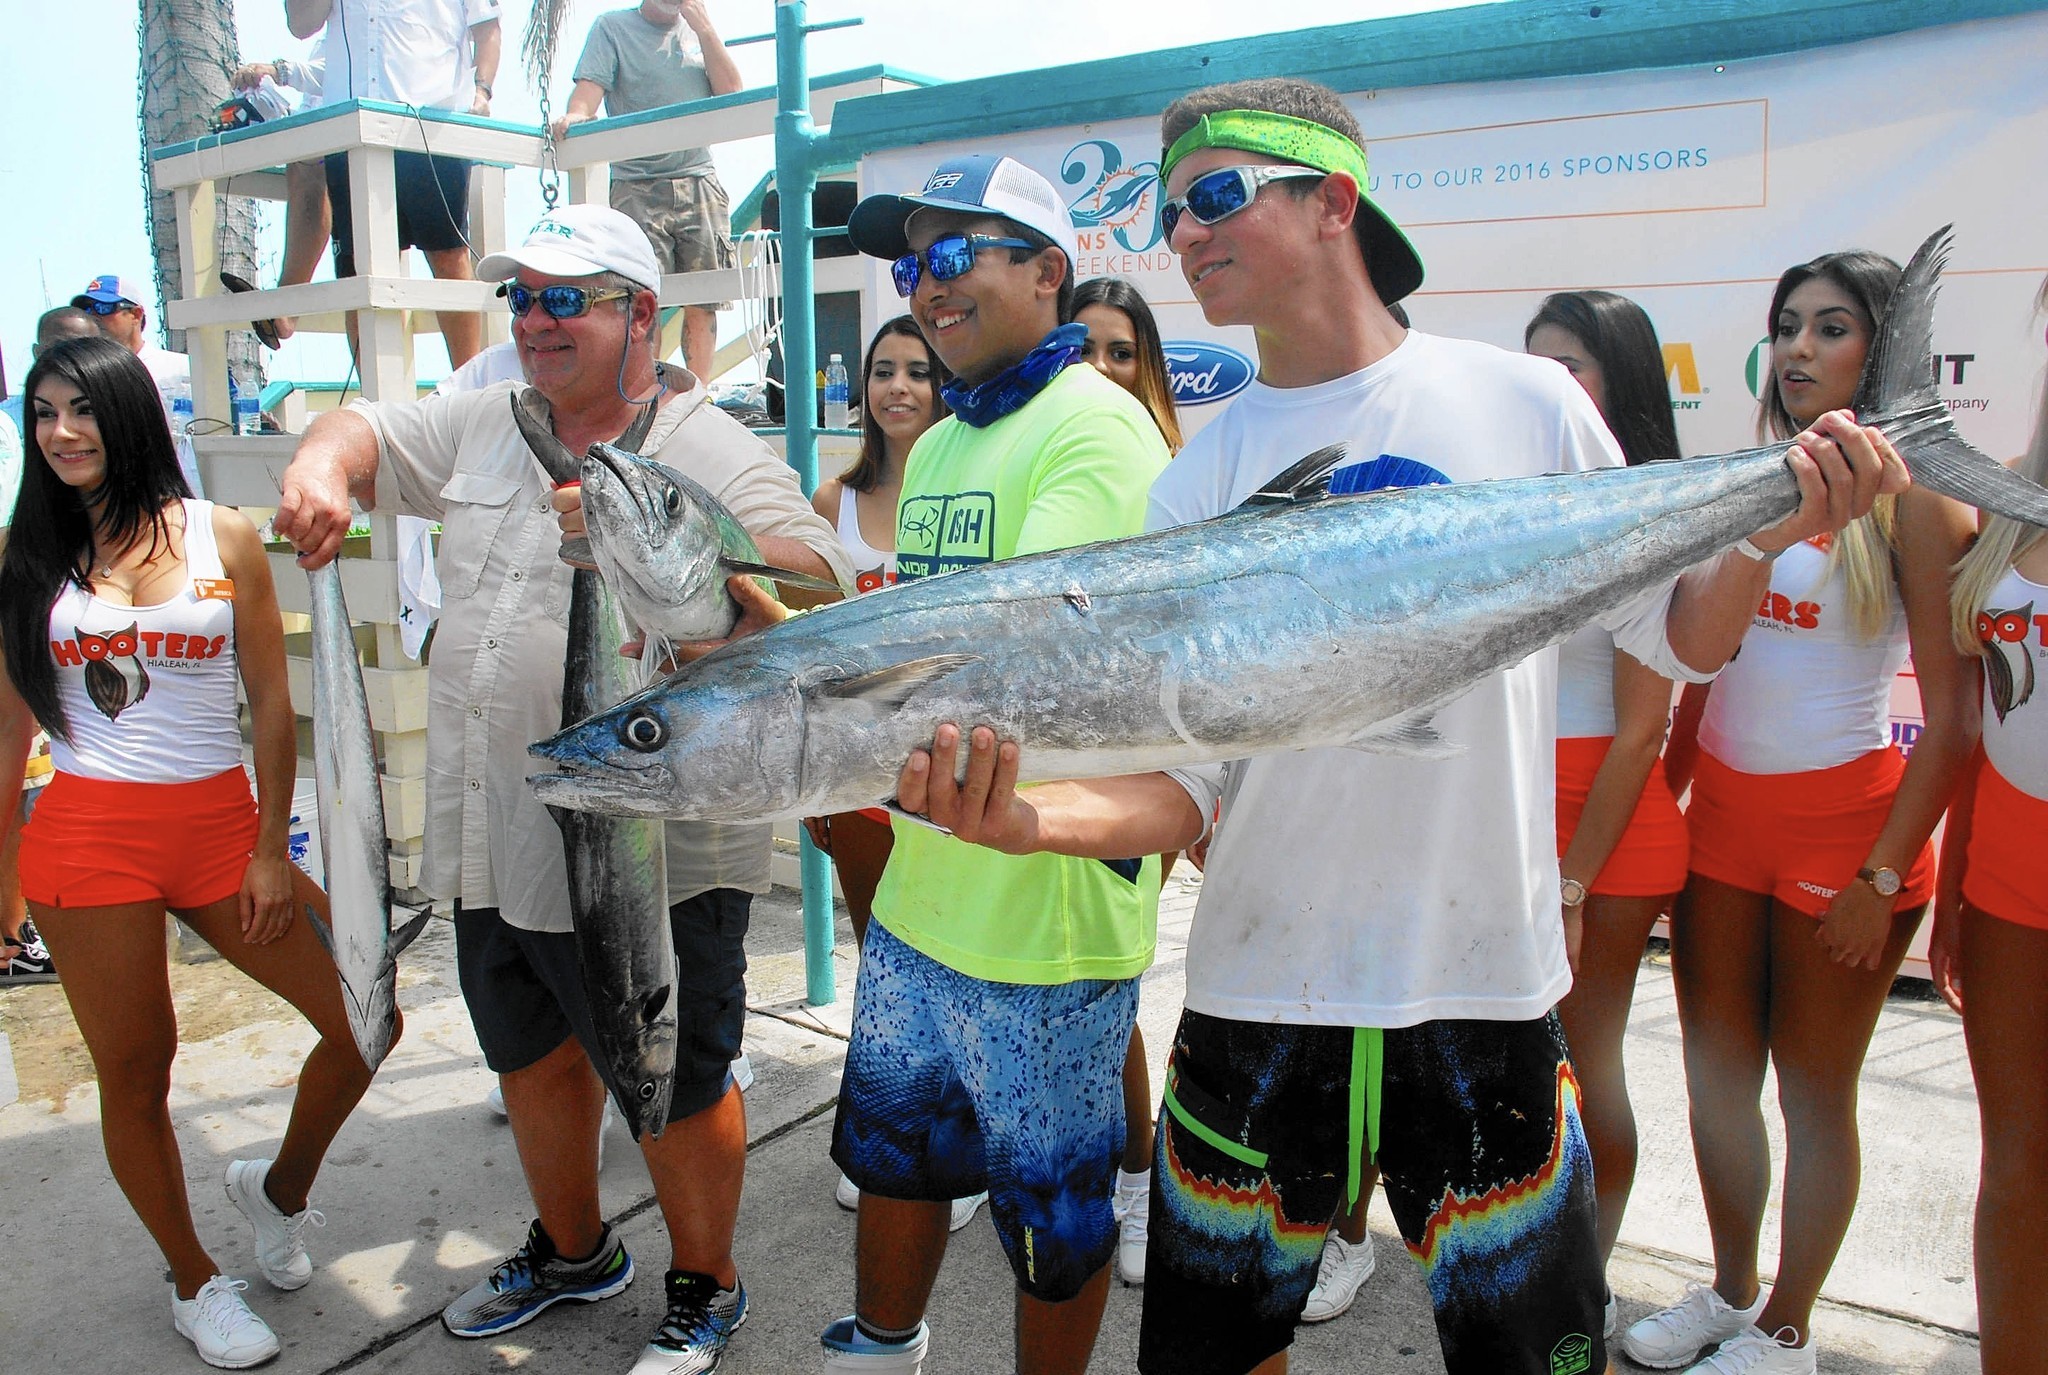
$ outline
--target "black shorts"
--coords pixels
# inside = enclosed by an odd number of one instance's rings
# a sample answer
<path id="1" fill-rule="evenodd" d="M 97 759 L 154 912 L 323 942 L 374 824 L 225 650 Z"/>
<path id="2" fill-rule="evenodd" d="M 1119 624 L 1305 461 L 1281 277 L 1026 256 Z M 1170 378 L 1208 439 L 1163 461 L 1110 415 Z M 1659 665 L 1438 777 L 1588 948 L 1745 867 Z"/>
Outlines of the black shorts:
<path id="1" fill-rule="evenodd" d="M 471 162 L 467 160 L 402 150 L 394 153 L 394 174 L 399 248 L 417 247 L 425 251 L 442 251 L 465 246 Z M 325 158 L 325 174 L 330 206 L 336 278 L 356 276 L 349 174 L 346 153 L 333 153 Z"/>
<path id="2" fill-rule="evenodd" d="M 1574 1375 L 1605 1369 L 1602 1327 L 1606 1292 L 1595 1231 L 1591 1162 L 1579 1117 L 1577 1084 L 1554 1015 L 1528 1022 L 1442 1021 L 1389 1030 L 1236 1022 L 1188 1011 L 1182 1017 L 1171 1058 L 1158 1134 L 1138 1369 L 1176 1375 L 1238 1375 L 1288 1347 L 1316 1274 L 1327 1228 L 1350 1196 L 1360 1144 L 1373 1146 L 1393 1214 L 1430 1291 L 1449 1375 Z"/>
<path id="3" fill-rule="evenodd" d="M 502 920 L 496 908 L 465 908 L 457 903 L 454 917 L 460 986 L 488 1066 L 500 1074 L 526 1069 L 575 1036 L 603 1078 L 607 1057 L 597 1048 L 594 1023 L 584 991 L 573 934 L 526 931 Z M 745 945 L 752 895 L 736 889 L 711 889 L 671 906 L 670 921 L 676 953 L 678 1034 L 669 1123 L 691 1116 L 719 1102 L 727 1089 L 730 1062 L 740 1053 L 745 1013 Z"/>

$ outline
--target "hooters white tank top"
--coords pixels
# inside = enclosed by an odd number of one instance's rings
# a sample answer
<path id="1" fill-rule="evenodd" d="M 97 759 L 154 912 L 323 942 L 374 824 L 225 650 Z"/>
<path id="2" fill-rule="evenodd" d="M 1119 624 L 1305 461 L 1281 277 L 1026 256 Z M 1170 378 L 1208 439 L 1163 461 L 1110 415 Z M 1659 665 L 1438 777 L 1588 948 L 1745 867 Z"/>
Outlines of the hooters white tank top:
<path id="1" fill-rule="evenodd" d="M 69 584 L 52 605 L 48 638 L 71 740 L 52 739 L 52 759 L 58 771 L 104 780 L 150 783 L 188 782 L 214 776 L 241 763 L 234 622 L 234 589 L 223 568 L 213 529 L 213 503 L 186 498 L 184 546 L 186 573 L 184 587 L 166 602 L 136 607 L 103 600 Z"/>
<path id="2" fill-rule="evenodd" d="M 1993 590 L 1977 619 L 1977 632 L 1985 648 L 1982 736 L 1987 758 L 2000 775 L 2020 791 L 2048 801 L 2048 683 L 2042 680 L 2048 676 L 2048 586 L 2033 583 L 2010 568 Z"/>

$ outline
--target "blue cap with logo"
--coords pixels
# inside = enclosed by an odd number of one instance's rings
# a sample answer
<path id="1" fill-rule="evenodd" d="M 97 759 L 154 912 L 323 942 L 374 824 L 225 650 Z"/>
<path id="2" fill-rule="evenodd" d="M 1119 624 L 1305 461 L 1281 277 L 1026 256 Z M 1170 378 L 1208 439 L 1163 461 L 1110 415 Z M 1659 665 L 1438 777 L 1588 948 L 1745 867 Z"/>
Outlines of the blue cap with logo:
<path id="1" fill-rule="evenodd" d="M 937 167 L 916 195 L 874 195 L 859 201 L 848 220 L 849 240 L 863 254 L 893 260 L 910 252 L 905 229 L 911 216 L 923 208 L 999 216 L 1047 238 L 1066 255 L 1071 271 L 1078 258 L 1070 215 L 1047 179 L 1010 157 L 981 154 L 951 159 Z"/>
<path id="2" fill-rule="evenodd" d="M 117 274 L 104 274 L 94 277 L 82 293 L 72 298 L 71 305 L 83 309 L 88 301 L 109 304 L 124 302 L 140 306 L 149 297 L 138 284 Z"/>

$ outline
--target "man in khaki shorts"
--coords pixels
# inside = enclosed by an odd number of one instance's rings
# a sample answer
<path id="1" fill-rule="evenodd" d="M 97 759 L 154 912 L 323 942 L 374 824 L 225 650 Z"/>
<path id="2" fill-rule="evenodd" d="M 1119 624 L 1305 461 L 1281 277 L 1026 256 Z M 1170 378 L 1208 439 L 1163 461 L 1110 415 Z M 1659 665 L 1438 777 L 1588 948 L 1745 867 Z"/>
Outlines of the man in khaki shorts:
<path id="1" fill-rule="evenodd" d="M 571 125 L 596 117 L 601 104 L 606 115 L 617 116 L 739 91 L 741 74 L 708 17 L 705 0 L 644 0 L 635 7 L 603 13 L 594 21 L 574 73 L 574 85 L 566 111 L 554 128 L 559 139 Z M 647 235 L 665 274 L 733 267 L 728 199 L 706 148 L 683 148 L 611 164 L 610 205 L 633 219 Z M 724 305 L 684 307 L 684 353 L 688 370 L 708 384 L 716 346 L 716 312 Z"/>

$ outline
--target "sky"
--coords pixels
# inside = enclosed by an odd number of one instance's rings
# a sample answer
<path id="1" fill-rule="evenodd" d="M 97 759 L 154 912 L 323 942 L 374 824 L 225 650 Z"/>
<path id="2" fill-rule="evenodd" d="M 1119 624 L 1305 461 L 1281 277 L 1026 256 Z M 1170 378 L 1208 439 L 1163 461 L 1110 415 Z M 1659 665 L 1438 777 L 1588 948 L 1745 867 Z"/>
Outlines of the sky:
<path id="1" fill-rule="evenodd" d="M 104 271 L 150 277 L 135 93 L 137 0 L 66 0 L 58 5 L 6 0 L 8 42 L 0 47 L 0 182 L 31 197 L 19 213 L 0 218 L 0 344 L 13 388 L 26 374 L 35 318 Z M 1271 9 L 1237 0 L 1141 0 L 1108 6 L 1097 0 L 1032 0 L 1029 8 L 1000 4 L 937 5 L 925 0 L 812 0 L 812 23 L 859 17 L 863 25 L 813 36 L 809 56 L 814 75 L 884 63 L 925 76 L 959 79 L 1030 70 L 1272 31 Z M 538 123 L 538 100 L 516 61 L 530 0 L 506 0 L 504 51 L 493 114 L 502 119 Z M 244 61 L 303 55 L 307 48 L 285 30 L 283 0 L 236 0 L 238 34 Z M 1450 7 L 1439 0 L 1313 0 L 1287 9 L 1289 29 Z M 339 379 L 347 353 L 333 340 L 290 341 L 271 363 L 272 376 Z M 723 182 L 737 200 L 773 165 L 769 139 L 727 145 L 715 152 Z M 727 40 L 772 32 L 775 12 L 768 0 L 709 0 L 712 21 Z M 617 3 L 574 0 L 557 64 L 554 104 L 566 100 L 569 73 L 591 20 Z M 774 83 L 773 44 L 763 43 L 733 50 L 748 87 Z M 539 188 L 531 173 L 511 173 L 509 224 L 517 226 L 538 214 Z M 282 206 L 268 208 L 259 247 L 264 280 L 274 280 L 282 238 Z M 417 365 L 422 376 L 437 376 L 446 363 L 434 336 L 421 336 Z"/>

